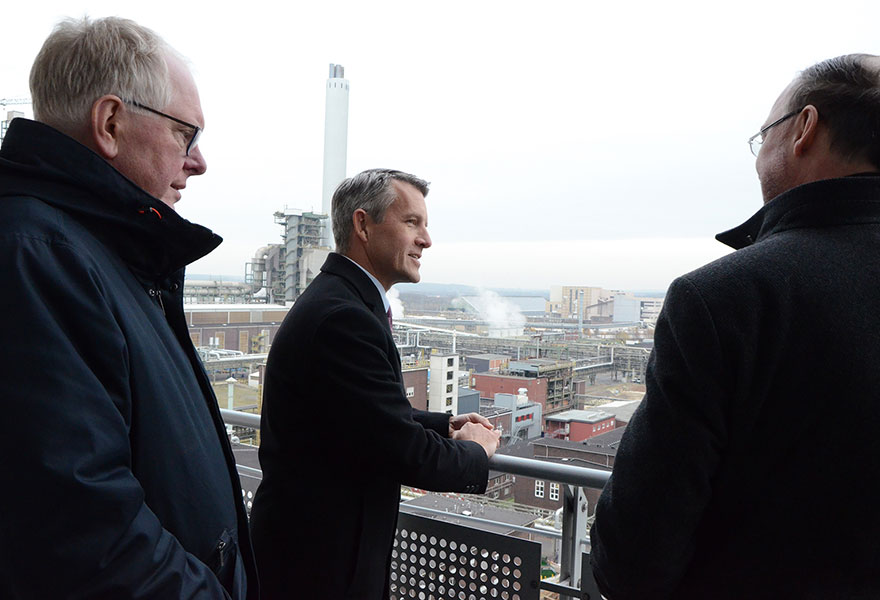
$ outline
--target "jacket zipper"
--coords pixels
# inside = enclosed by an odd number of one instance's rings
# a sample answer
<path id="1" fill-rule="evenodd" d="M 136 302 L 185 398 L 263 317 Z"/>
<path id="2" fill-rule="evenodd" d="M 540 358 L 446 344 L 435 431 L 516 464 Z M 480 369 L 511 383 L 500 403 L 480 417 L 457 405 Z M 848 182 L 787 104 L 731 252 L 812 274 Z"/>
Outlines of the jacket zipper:
<path id="1" fill-rule="evenodd" d="M 224 564 L 224 550 L 226 546 L 226 541 L 220 540 L 217 546 L 217 550 L 219 554 L 219 571 L 222 571 Z"/>
<path id="2" fill-rule="evenodd" d="M 161 290 L 150 288 L 148 294 L 149 292 L 150 297 L 154 298 L 157 300 L 160 307 L 164 315 L 166 314 L 162 298 Z"/>

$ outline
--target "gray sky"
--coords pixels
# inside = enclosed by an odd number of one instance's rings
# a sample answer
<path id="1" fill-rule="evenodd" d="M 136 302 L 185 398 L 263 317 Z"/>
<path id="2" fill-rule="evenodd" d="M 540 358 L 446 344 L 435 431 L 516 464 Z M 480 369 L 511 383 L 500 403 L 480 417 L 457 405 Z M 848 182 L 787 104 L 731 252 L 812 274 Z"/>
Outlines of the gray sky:
<path id="1" fill-rule="evenodd" d="M 280 239 L 271 214 L 286 207 L 321 211 L 324 91 L 329 62 L 343 64 L 350 83 L 348 174 L 379 166 L 408 170 L 432 182 L 428 205 L 433 246 L 422 260 L 422 281 L 541 289 L 556 284 L 601 286 L 616 289 L 665 290 L 672 278 L 726 253 L 713 234 L 743 222 L 762 204 L 747 139 L 760 127 L 777 95 L 802 68 L 825 58 L 851 52 L 879 53 L 880 3 L 843 0 L 837 2 L 749 1 L 734 3 L 633 1 L 620 3 L 480 1 L 414 2 L 249 2 L 245 4 L 153 1 L 42 0 L 5 7 L 0 42 L 0 97 L 26 96 L 29 65 L 52 26 L 63 16 L 125 16 L 152 28 L 191 60 L 207 122 L 200 147 L 208 162 L 208 174 L 190 180 L 177 210 L 185 217 L 214 229 L 226 239 L 219 249 L 190 267 L 190 272 L 238 276 L 258 247 Z"/>

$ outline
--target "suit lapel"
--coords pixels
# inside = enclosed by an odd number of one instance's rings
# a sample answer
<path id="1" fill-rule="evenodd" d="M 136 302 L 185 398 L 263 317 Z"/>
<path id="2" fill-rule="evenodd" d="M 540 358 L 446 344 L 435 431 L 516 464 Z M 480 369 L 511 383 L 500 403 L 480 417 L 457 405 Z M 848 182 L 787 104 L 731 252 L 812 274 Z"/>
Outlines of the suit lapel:
<path id="1" fill-rule="evenodd" d="M 383 323 L 389 334 L 391 333 L 387 315 L 384 309 L 384 304 L 377 288 L 365 273 L 349 259 L 333 251 L 328 256 L 324 264 L 321 268 L 321 271 L 333 274 L 342 277 L 353 286 L 362 300 L 379 321 Z"/>
<path id="2" fill-rule="evenodd" d="M 393 365 L 397 379 L 403 391 L 403 382 L 400 356 L 395 343 L 381 297 L 377 288 L 365 273 L 349 259 L 337 253 L 330 253 L 320 271 L 341 277 L 353 286 L 363 302 L 383 325 L 386 331 L 390 347 L 389 358 Z"/>

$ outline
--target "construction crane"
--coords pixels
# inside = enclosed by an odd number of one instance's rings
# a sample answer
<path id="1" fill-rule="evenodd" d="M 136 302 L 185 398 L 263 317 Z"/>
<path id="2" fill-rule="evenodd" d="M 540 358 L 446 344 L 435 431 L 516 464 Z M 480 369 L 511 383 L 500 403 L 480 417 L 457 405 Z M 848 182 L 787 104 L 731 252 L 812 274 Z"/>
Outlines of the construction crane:
<path id="1" fill-rule="evenodd" d="M 26 97 L 18 97 L 20 98 L 0 99 L 0 107 L 4 106 L 31 105 L 31 99 Z"/>
<path id="2" fill-rule="evenodd" d="M 0 107 L 13 106 L 19 106 L 30 105 L 32 102 L 30 98 L 26 97 L 0 98 Z"/>

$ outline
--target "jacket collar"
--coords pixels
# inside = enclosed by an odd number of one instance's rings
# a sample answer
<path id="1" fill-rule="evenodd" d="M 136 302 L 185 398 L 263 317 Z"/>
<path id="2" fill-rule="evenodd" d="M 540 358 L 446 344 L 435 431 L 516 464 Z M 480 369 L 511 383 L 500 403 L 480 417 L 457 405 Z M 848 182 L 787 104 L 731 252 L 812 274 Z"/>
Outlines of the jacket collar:
<path id="1" fill-rule="evenodd" d="M 848 177 L 816 181 L 793 188 L 781 194 L 765 205 L 744 223 L 737 227 L 716 235 L 717 240 L 737 250 L 757 242 L 775 233 L 798 228 L 864 223 L 880 223 L 880 176 L 873 174 L 863 174 Z"/>
<path id="2" fill-rule="evenodd" d="M 387 315 L 384 310 L 384 304 L 376 287 L 366 274 L 352 261 L 338 253 L 331 252 L 320 270 L 341 277 L 352 285 L 367 306 L 382 322 L 387 323 Z"/>
<path id="3" fill-rule="evenodd" d="M 0 196 L 22 196 L 35 197 L 71 215 L 116 252 L 142 281 L 153 282 L 163 279 L 217 247 L 222 239 L 208 229 L 185 220 L 172 209 L 137 186 L 95 153 L 72 138 L 42 123 L 19 118 L 11 123 L 0 152 Z"/>

